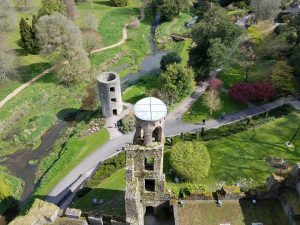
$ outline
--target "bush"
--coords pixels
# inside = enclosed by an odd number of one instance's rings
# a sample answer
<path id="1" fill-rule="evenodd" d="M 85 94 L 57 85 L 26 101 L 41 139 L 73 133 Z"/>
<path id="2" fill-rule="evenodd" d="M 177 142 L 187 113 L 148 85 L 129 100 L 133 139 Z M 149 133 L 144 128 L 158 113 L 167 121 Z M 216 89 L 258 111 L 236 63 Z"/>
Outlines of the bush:
<path id="1" fill-rule="evenodd" d="M 126 134 L 134 130 L 135 128 L 135 119 L 133 115 L 128 115 L 126 116 L 122 119 L 119 121 L 118 122 L 118 127 L 121 133 Z"/>
<path id="2" fill-rule="evenodd" d="M 267 83 L 255 83 L 251 84 L 247 83 L 237 83 L 230 88 L 228 93 L 230 97 L 236 101 L 246 103 L 250 102 L 263 101 L 269 100 L 275 96 L 276 94 L 275 90 L 272 85 L 273 84 Z"/>
<path id="3" fill-rule="evenodd" d="M 140 25 L 140 21 L 137 17 L 133 16 L 129 18 L 131 19 L 130 20 L 128 26 L 129 29 L 135 29 L 139 27 Z"/>
<path id="4" fill-rule="evenodd" d="M 110 0 L 110 2 L 112 6 L 121 7 L 127 6 L 129 4 L 129 0 Z"/>
<path id="5" fill-rule="evenodd" d="M 92 188 L 97 186 L 105 179 L 111 176 L 117 170 L 124 167 L 126 164 L 126 157 L 125 153 L 120 153 L 118 155 L 108 159 L 101 163 L 101 164 L 98 169 L 92 177 L 87 183 L 86 187 L 84 188 Z"/>
<path id="6" fill-rule="evenodd" d="M 177 63 L 181 63 L 182 61 L 181 57 L 179 56 L 177 52 L 171 52 L 162 57 L 160 64 L 161 65 L 160 67 L 162 71 L 166 71 L 167 70 L 167 66 L 171 64 Z"/>
<path id="7" fill-rule="evenodd" d="M 207 149 L 205 145 L 201 142 L 179 142 L 174 145 L 171 150 L 170 157 L 170 162 L 173 169 L 176 175 L 177 175 L 185 181 L 192 182 L 196 182 L 207 176 L 209 172 L 210 166 L 210 157 Z"/>

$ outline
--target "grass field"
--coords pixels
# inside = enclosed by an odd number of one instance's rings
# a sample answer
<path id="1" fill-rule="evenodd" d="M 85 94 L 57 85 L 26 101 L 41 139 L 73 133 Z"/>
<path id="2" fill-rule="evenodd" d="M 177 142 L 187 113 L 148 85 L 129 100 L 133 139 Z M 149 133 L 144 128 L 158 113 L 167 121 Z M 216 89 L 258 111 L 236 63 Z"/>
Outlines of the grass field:
<path id="1" fill-rule="evenodd" d="M 256 206 L 252 205 L 250 200 L 243 200 L 237 201 L 223 200 L 223 207 L 217 207 L 214 202 L 202 201 L 186 201 L 184 207 L 178 207 L 179 221 L 181 225 L 217 225 L 221 224 L 242 225 L 249 225 L 252 223 L 262 223 L 265 225 L 285 225 L 289 224 L 288 219 L 284 213 L 280 203 L 278 200 L 264 200 L 258 201 Z"/>
<path id="2" fill-rule="evenodd" d="M 227 114 L 235 112 L 246 108 L 247 106 L 244 104 L 236 102 L 230 99 L 230 98 L 227 94 L 222 92 L 220 96 L 222 102 L 222 106 L 220 110 L 216 111 L 211 115 L 210 116 L 209 110 L 203 103 L 203 98 L 201 97 L 193 104 L 191 108 L 186 111 L 183 117 L 183 121 L 189 123 L 195 123 L 202 122 L 203 119 L 211 119 L 216 118 L 214 119 L 220 118 L 223 112 Z"/>
<path id="3" fill-rule="evenodd" d="M 223 84 L 223 88 L 228 89 L 233 85 L 237 83 L 240 83 L 245 82 L 245 69 L 244 69 L 240 66 L 237 63 L 226 68 L 219 73 L 218 78 L 222 80 Z"/>
<path id="4" fill-rule="evenodd" d="M 275 120 L 261 126 L 252 128 L 247 131 L 212 141 L 205 142 L 209 152 L 211 161 L 211 165 L 209 175 L 200 182 L 207 185 L 213 189 L 217 184 L 221 184 L 224 182 L 229 185 L 234 184 L 243 180 L 246 180 L 250 187 L 254 187 L 264 185 L 267 178 L 273 172 L 275 172 L 275 168 L 271 167 L 266 160 L 269 157 L 276 157 L 283 158 L 292 165 L 298 161 L 299 161 L 300 153 L 300 138 L 298 137 L 295 141 L 295 148 L 289 149 L 285 146 L 285 142 L 289 140 L 293 136 L 297 129 L 298 125 L 295 121 L 300 121 L 300 113 L 293 112 L 284 117 Z M 167 150 L 166 148 L 165 167 L 165 171 L 169 171 L 168 164 Z M 181 187 L 187 185 L 181 182 L 177 185 L 170 181 L 171 186 L 176 186 Z"/>
<path id="5" fill-rule="evenodd" d="M 120 169 L 111 176 L 94 188 L 87 194 L 81 198 L 77 199 L 72 205 L 72 207 L 80 209 L 83 211 L 93 211 L 101 214 L 105 214 L 119 216 L 125 215 L 125 204 L 124 200 L 125 194 L 125 187 L 126 183 L 125 176 L 125 169 Z M 104 204 L 97 206 L 93 206 L 92 202 L 93 198 L 102 199 L 104 200 Z"/>
<path id="6" fill-rule="evenodd" d="M 146 76 L 141 79 L 138 83 L 126 89 L 123 93 L 122 99 L 126 102 L 134 104 L 135 103 L 139 100 L 147 96 L 149 96 L 151 90 L 154 88 L 158 87 L 159 83 L 159 79 L 157 75 L 153 75 L 155 76 Z"/>
<path id="7" fill-rule="evenodd" d="M 78 138 L 76 135 L 70 138 L 65 145 L 63 150 L 63 154 L 59 156 L 59 161 L 55 162 L 51 168 L 42 179 L 40 186 L 37 190 L 35 194 L 38 195 L 46 195 L 58 182 L 84 159 L 98 148 L 104 144 L 109 140 L 109 135 L 108 130 L 104 129 L 99 132 L 97 132 L 89 136 L 82 138 Z M 48 157 L 44 158 L 41 163 L 40 167 L 44 166 L 44 169 L 49 168 L 49 163 L 53 162 L 57 155 L 51 154 Z"/>

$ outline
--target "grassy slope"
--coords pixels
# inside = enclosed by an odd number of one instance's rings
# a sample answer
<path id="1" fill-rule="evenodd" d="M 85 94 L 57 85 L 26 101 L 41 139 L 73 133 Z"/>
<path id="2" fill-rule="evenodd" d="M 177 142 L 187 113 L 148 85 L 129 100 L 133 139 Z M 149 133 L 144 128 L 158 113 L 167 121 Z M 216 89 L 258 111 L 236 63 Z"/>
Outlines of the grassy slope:
<path id="1" fill-rule="evenodd" d="M 126 182 L 125 177 L 125 169 L 120 169 L 96 187 L 94 188 L 87 194 L 81 198 L 77 199 L 73 204 L 72 207 L 80 209 L 84 211 L 91 211 L 91 210 L 106 214 L 119 216 L 125 214 L 124 198 L 124 194 Z M 93 198 L 102 199 L 104 200 L 104 204 L 99 206 L 93 206 L 92 202 Z"/>
<path id="2" fill-rule="evenodd" d="M 151 90 L 159 85 L 159 81 L 157 76 L 152 76 L 154 77 L 144 77 L 144 82 L 140 82 L 126 89 L 123 93 L 122 99 L 126 102 L 132 103 L 133 104 L 137 102 L 139 100 L 149 95 Z"/>
<path id="3" fill-rule="evenodd" d="M 51 169 L 43 178 L 40 184 L 40 187 L 36 190 L 35 195 L 38 196 L 43 196 L 47 194 L 60 180 L 74 168 L 84 159 L 98 148 L 104 144 L 109 140 L 109 132 L 105 129 L 91 135 L 81 139 L 75 136 L 69 139 L 64 149 L 64 153 L 60 157 L 59 161 L 57 161 Z"/>
<path id="4" fill-rule="evenodd" d="M 202 183 L 214 186 L 213 184 L 225 182 L 229 184 L 235 183 L 244 178 L 248 180 L 253 179 L 252 186 L 260 185 L 264 185 L 267 177 L 273 172 L 276 171 L 264 160 L 268 157 L 282 157 L 292 164 L 299 161 L 300 153 L 300 138 L 295 139 L 295 149 L 287 149 L 284 143 L 292 137 L 296 130 L 298 125 L 295 121 L 300 121 L 300 113 L 293 112 L 282 118 L 273 121 L 269 123 L 238 134 L 212 141 L 206 143 L 211 159 L 211 166 L 209 174 L 207 178 L 203 179 Z M 165 161 L 166 167 L 167 167 L 169 162 Z M 184 186 L 184 184 L 182 183 L 176 186 Z M 171 186 L 176 184 L 169 183 Z"/>
<path id="5" fill-rule="evenodd" d="M 278 225 L 289 224 L 288 219 L 284 213 L 282 208 L 278 200 L 268 200 L 258 201 L 258 205 L 254 207 L 249 200 L 242 200 L 238 201 L 223 201 L 223 206 L 218 208 L 214 202 L 187 202 L 183 208 L 179 207 L 179 220 L 181 225 L 201 225 L 214 224 L 229 223 L 232 225 L 246 225 L 257 222 L 261 222 L 265 225 Z"/>
<path id="6" fill-rule="evenodd" d="M 211 115 L 210 116 L 209 110 L 203 103 L 203 98 L 200 97 L 184 115 L 183 117 L 183 121 L 190 123 L 195 123 L 200 122 L 204 119 L 206 119 L 219 118 L 222 114 L 224 112 L 227 114 L 244 109 L 247 107 L 246 105 L 236 102 L 230 99 L 228 95 L 225 93 L 221 93 L 220 97 L 222 102 L 222 107 L 220 110 L 216 111 Z"/>

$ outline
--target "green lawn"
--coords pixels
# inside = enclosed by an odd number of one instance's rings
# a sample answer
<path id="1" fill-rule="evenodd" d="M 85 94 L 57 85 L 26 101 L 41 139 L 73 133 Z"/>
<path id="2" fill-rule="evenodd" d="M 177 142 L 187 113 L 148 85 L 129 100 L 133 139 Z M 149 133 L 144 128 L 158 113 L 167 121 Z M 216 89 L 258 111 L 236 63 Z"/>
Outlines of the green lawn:
<path id="1" fill-rule="evenodd" d="M 223 83 L 223 87 L 226 89 L 228 89 L 233 85 L 237 83 L 240 83 L 245 81 L 245 69 L 244 69 L 240 66 L 238 64 L 234 64 L 234 65 L 229 66 L 223 70 L 219 73 L 218 77 Z"/>
<path id="2" fill-rule="evenodd" d="M 0 186 L 2 187 L 3 182 L 6 188 L 7 187 L 8 189 L 6 194 L 6 198 L 2 199 L 0 197 L 0 217 L 5 212 L 7 208 L 12 202 L 13 201 L 20 199 L 22 192 L 22 180 L 8 174 L 6 170 L 6 169 L 1 167 L 0 170 L 0 180 L 1 178 L 0 184 L 1 182 Z M 3 192 L 1 192 L 5 190 L 2 190 L 0 191 L 3 195 Z"/>
<path id="3" fill-rule="evenodd" d="M 278 200 L 264 200 L 258 201 L 255 207 L 252 205 L 250 200 L 243 200 L 237 201 L 223 200 L 223 207 L 217 207 L 214 202 L 204 201 L 186 201 L 184 207 L 178 207 L 179 221 L 181 225 L 218 225 L 222 223 L 226 224 L 227 223 L 233 225 L 249 225 L 252 223 L 257 223 L 261 222 L 265 225 L 286 225 L 290 223 L 287 217 L 284 213 L 280 203 Z"/>
<path id="4" fill-rule="evenodd" d="M 145 76 L 136 84 L 128 88 L 123 92 L 123 96 L 122 97 L 123 101 L 128 102 L 134 104 L 139 100 L 147 96 L 149 96 L 151 90 L 154 88 L 158 87 L 159 83 L 159 80 L 157 75 L 153 75 L 155 76 Z"/>
<path id="5" fill-rule="evenodd" d="M 291 164 L 293 164 L 299 161 L 300 153 L 300 138 L 298 137 L 295 142 L 295 148 L 289 149 L 285 146 L 285 142 L 289 140 L 293 136 L 297 129 L 300 119 L 300 113 L 293 112 L 284 117 L 275 120 L 261 126 L 252 128 L 247 131 L 212 141 L 205 142 L 210 154 L 211 164 L 209 175 L 200 182 L 214 189 L 216 185 L 225 182 L 229 185 L 245 180 L 246 180 L 250 187 L 264 186 L 267 178 L 273 172 L 275 172 L 275 168 L 271 167 L 265 159 L 269 157 L 276 157 L 283 158 Z M 169 171 L 168 164 L 168 155 L 165 156 L 166 166 L 165 171 Z M 185 186 L 185 184 L 181 183 L 177 185 L 169 181 L 169 186 Z"/>
<path id="6" fill-rule="evenodd" d="M 193 104 L 191 108 L 187 110 L 183 117 L 183 121 L 186 122 L 191 123 L 195 123 L 202 122 L 203 119 L 211 119 L 216 118 L 214 119 L 220 118 L 220 117 L 224 111 L 227 114 L 235 112 L 246 108 L 247 106 L 244 104 L 236 102 L 230 99 L 230 98 L 227 94 L 222 92 L 220 95 L 221 101 L 222 101 L 222 105 L 221 109 L 215 112 L 214 111 L 212 115 L 210 115 L 209 110 L 203 103 L 203 98 L 201 97 Z"/>
<path id="7" fill-rule="evenodd" d="M 80 209 L 84 211 L 93 211 L 101 214 L 105 214 L 119 216 L 125 215 L 125 204 L 124 202 L 126 181 L 125 176 L 125 169 L 120 169 L 111 176 L 94 188 L 86 195 L 76 200 L 72 205 L 72 207 Z M 93 206 L 92 202 L 93 198 L 103 199 L 105 204 L 97 206 Z"/>
<path id="8" fill-rule="evenodd" d="M 105 144 L 109 139 L 109 135 L 108 130 L 104 129 L 84 138 L 80 138 L 75 135 L 69 139 L 64 147 L 63 152 L 59 159 L 51 168 L 42 179 L 40 186 L 36 191 L 35 195 L 45 195 L 66 175 L 74 168 L 84 159 L 98 148 Z M 52 161 L 56 156 L 52 154 L 42 160 L 41 164 L 46 164 Z M 41 168 L 44 165 L 40 165 Z M 47 168 L 47 166 L 44 167 Z"/>

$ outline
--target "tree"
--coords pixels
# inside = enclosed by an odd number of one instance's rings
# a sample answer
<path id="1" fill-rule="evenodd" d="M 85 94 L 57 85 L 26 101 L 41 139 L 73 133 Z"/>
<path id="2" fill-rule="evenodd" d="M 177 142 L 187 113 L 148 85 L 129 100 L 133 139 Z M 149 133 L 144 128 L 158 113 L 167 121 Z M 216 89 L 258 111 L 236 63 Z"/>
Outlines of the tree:
<path id="1" fill-rule="evenodd" d="M 224 65 L 231 61 L 235 58 L 240 41 L 240 37 L 242 33 L 241 28 L 234 24 L 227 15 L 226 11 L 219 7 L 211 7 L 204 15 L 202 20 L 196 25 L 192 31 L 192 38 L 195 44 L 194 47 L 191 48 L 189 56 L 189 65 L 193 68 L 199 79 L 207 78 L 212 70 Z"/>
<path id="2" fill-rule="evenodd" d="M 252 0 L 251 4 L 252 6 L 255 10 L 255 15 L 257 19 L 262 19 L 260 20 L 269 19 L 273 19 L 277 16 L 280 11 L 281 4 L 281 0 Z"/>
<path id="3" fill-rule="evenodd" d="M 221 100 L 219 96 L 219 92 L 217 90 L 213 89 L 209 89 L 208 92 L 207 90 L 203 96 L 203 102 L 206 107 L 210 110 L 210 115 L 212 115 L 214 111 L 221 109 L 222 104 Z"/>
<path id="4" fill-rule="evenodd" d="M 263 82 L 261 83 L 257 82 L 259 83 L 248 84 L 250 83 L 238 83 L 234 85 L 230 88 L 228 93 L 230 97 L 234 100 L 239 102 L 246 103 L 258 101 L 266 101 L 274 97 L 276 94 L 275 90 L 272 84 Z"/>
<path id="5" fill-rule="evenodd" d="M 36 16 L 34 15 L 32 19 L 32 24 L 30 27 L 24 18 L 21 18 L 20 23 L 20 34 L 21 38 L 20 42 L 22 47 L 34 53 L 38 51 L 38 41 L 36 35 L 36 27 L 35 27 L 38 20 Z"/>
<path id="6" fill-rule="evenodd" d="M 161 75 L 160 83 L 163 100 L 168 104 L 171 104 L 176 102 L 188 95 L 192 93 L 195 87 L 194 74 L 193 70 L 189 68 L 185 67 L 180 64 L 172 64 L 168 66 L 166 71 L 164 71 Z"/>
<path id="7" fill-rule="evenodd" d="M 41 5 L 42 3 L 41 7 L 38 12 L 38 17 L 41 17 L 45 15 L 50 15 L 55 12 L 57 12 L 65 15 L 66 13 L 66 6 L 63 1 L 64 0 L 42 0 Z"/>
<path id="8" fill-rule="evenodd" d="M 2 80 L 11 77 L 16 74 L 15 67 L 15 56 L 14 52 L 10 49 L 8 47 L 3 37 L 0 36 L 0 80 Z"/>
<path id="9" fill-rule="evenodd" d="M 21 39 L 20 42 L 22 47 L 28 49 L 29 46 L 31 41 L 32 41 L 32 37 L 31 28 L 28 24 L 24 18 L 21 18 L 20 23 L 20 35 Z"/>
<path id="10" fill-rule="evenodd" d="M 214 89 L 218 91 L 220 91 L 221 87 L 222 87 L 223 83 L 220 79 L 216 78 L 213 78 L 209 80 L 208 85 L 210 89 Z"/>
<path id="11" fill-rule="evenodd" d="M 129 0 L 110 0 L 110 2 L 112 6 L 121 7 L 127 6 L 129 4 Z"/>
<path id="12" fill-rule="evenodd" d="M 182 59 L 181 58 L 178 54 L 177 52 L 171 52 L 167 54 L 162 57 L 160 64 L 161 65 L 160 67 L 162 71 L 163 71 L 167 70 L 167 66 L 171 64 L 177 63 L 181 63 Z"/>
<path id="13" fill-rule="evenodd" d="M 100 35 L 96 32 L 92 30 L 88 30 L 83 32 L 83 46 L 87 53 L 90 54 L 91 52 L 92 51 L 100 47 L 101 45 L 101 40 L 102 42 Z"/>
<path id="14" fill-rule="evenodd" d="M 0 3 L 0 31 L 4 31 L 6 32 L 15 29 L 16 25 L 16 13 L 14 9 L 14 7 L 11 1 L 12 0 L 1 0 Z"/>
<path id="15" fill-rule="evenodd" d="M 209 172 L 211 163 L 210 156 L 206 147 L 202 142 L 197 141 L 193 142 L 187 141 L 185 142 L 179 142 L 175 144 L 172 148 L 170 152 L 170 163 L 172 168 L 177 176 L 188 182 L 199 182 L 203 178 L 207 176 Z"/>
<path id="16" fill-rule="evenodd" d="M 245 82 L 248 82 L 249 74 L 248 72 L 250 67 L 255 63 L 256 56 L 253 50 L 250 42 L 247 41 L 243 43 L 240 48 L 242 53 L 242 56 L 240 60 L 238 60 L 239 65 L 245 68 Z"/>
<path id="17" fill-rule="evenodd" d="M 89 13 L 84 17 L 83 24 L 82 28 L 85 30 L 93 30 L 97 32 L 98 30 L 98 21 L 94 14 L 90 13 Z"/>
<path id="18" fill-rule="evenodd" d="M 174 0 L 154 0 L 152 3 L 154 9 L 157 13 L 161 15 L 161 18 L 165 21 L 171 21 L 174 17 L 178 16 L 180 11 L 178 1 Z"/>
<path id="19" fill-rule="evenodd" d="M 63 68 L 59 74 L 62 81 L 71 82 L 79 82 L 80 80 L 84 80 L 85 75 L 87 70 L 89 70 L 90 66 L 89 60 L 83 46 L 82 42 L 82 38 L 80 29 L 64 16 L 56 12 L 49 16 L 47 15 L 40 18 L 36 26 L 37 32 L 37 36 L 39 40 L 39 46 L 42 54 L 46 54 L 58 59 L 64 60 L 68 60 L 69 63 Z"/>
<path id="20" fill-rule="evenodd" d="M 74 0 L 64 0 L 64 2 L 66 6 L 66 11 L 69 18 L 74 19 L 76 14 L 75 4 Z"/>
<path id="21" fill-rule="evenodd" d="M 295 40 L 295 44 L 296 46 L 300 44 L 300 14 L 299 14 L 294 17 L 294 18 L 290 20 L 287 27 L 290 29 L 293 34 Z"/>
<path id="22" fill-rule="evenodd" d="M 277 61 L 273 69 L 272 70 L 271 81 L 273 85 L 276 89 L 279 92 L 284 94 L 293 93 L 296 91 L 295 84 L 295 78 L 293 74 L 293 67 L 289 66 L 287 62 L 285 61 Z"/>

